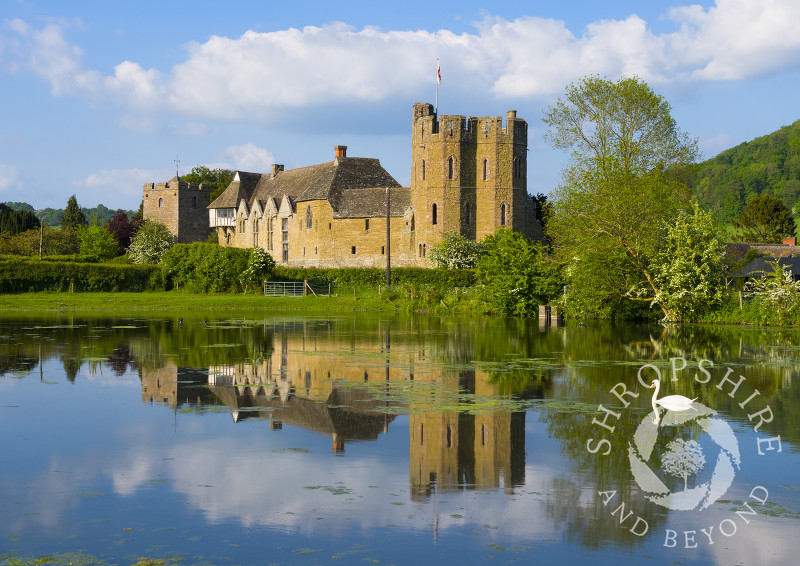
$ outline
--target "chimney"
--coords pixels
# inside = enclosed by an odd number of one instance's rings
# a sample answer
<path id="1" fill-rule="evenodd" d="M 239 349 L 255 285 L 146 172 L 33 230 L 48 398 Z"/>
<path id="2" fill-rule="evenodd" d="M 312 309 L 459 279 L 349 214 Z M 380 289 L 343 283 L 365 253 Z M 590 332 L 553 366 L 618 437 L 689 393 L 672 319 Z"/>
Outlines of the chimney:
<path id="1" fill-rule="evenodd" d="M 335 153 L 335 157 L 338 158 L 345 158 L 346 154 L 347 146 L 342 145 L 338 145 L 334 147 Z"/>
<path id="2" fill-rule="evenodd" d="M 796 246 L 796 238 L 794 237 L 783 237 L 782 241 L 783 245 L 794 246 Z"/>
<path id="3" fill-rule="evenodd" d="M 272 170 L 271 177 L 274 178 L 279 172 L 284 171 L 284 165 L 282 164 L 272 164 Z"/>

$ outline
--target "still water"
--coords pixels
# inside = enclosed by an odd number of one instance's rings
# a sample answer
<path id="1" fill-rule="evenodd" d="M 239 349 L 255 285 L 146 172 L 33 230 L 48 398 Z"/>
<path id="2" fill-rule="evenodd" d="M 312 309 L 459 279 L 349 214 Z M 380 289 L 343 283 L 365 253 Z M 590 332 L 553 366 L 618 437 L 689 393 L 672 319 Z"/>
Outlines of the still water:
<path id="1" fill-rule="evenodd" d="M 0 565 L 33 563 L 56 564 L 133 564 L 146 557 L 184 564 L 497 564 L 516 563 L 669 564 L 795 564 L 800 551 L 800 333 L 720 327 L 671 328 L 625 325 L 542 327 L 534 321 L 481 318 L 462 319 L 433 317 L 233 318 L 184 318 L 0 318 Z M 660 397 L 677 394 L 696 400 L 690 410 L 653 412 L 651 380 L 661 376 Z"/>

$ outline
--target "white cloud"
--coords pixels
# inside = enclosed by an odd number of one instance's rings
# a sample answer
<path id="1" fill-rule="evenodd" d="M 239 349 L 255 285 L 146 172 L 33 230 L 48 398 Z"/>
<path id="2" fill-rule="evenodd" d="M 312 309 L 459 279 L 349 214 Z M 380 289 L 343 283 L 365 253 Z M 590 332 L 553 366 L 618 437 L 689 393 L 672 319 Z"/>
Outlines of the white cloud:
<path id="1" fill-rule="evenodd" d="M 11 165 L 0 164 L 0 191 L 4 191 L 10 189 L 20 189 L 22 185 L 18 168 Z"/>
<path id="2" fill-rule="evenodd" d="M 248 142 L 247 144 L 229 147 L 224 151 L 224 155 L 233 162 L 234 166 L 233 168 L 238 170 L 260 172 L 268 171 L 270 167 L 275 161 L 273 154 L 265 149 L 257 147 L 254 143 Z"/>
<path id="3" fill-rule="evenodd" d="M 450 31 L 386 31 L 371 27 L 356 29 L 343 23 L 267 32 L 248 31 L 238 38 L 214 36 L 203 43 L 193 42 L 187 45 L 187 60 L 167 70 L 146 69 L 133 61 L 122 61 L 108 77 L 82 67 L 82 49 L 68 43 L 59 24 L 50 24 L 38 30 L 18 19 L 5 26 L 11 35 L 0 39 L 3 69 L 26 68 L 49 81 L 53 94 L 77 94 L 122 105 L 127 113 L 151 116 L 157 111 L 182 113 L 191 122 L 212 119 L 263 120 L 276 110 L 409 98 L 433 90 L 436 57 L 442 60 L 443 88 L 458 92 L 502 98 L 548 96 L 561 92 L 565 84 L 590 73 L 612 77 L 636 74 L 652 82 L 746 79 L 800 62 L 800 36 L 793 31 L 800 18 L 800 4 L 795 0 L 719 0 L 708 10 L 698 6 L 672 8 L 666 15 L 676 25 L 673 32 L 656 35 L 636 14 L 620 20 L 599 20 L 580 30 L 569 30 L 563 21 L 531 17 L 513 19 L 488 18 L 477 24 L 474 33 L 456 34 Z"/>
<path id="4" fill-rule="evenodd" d="M 162 182 L 174 176 L 174 171 L 162 170 L 130 169 L 104 169 L 98 173 L 93 173 L 83 179 L 72 184 L 83 189 L 78 196 L 80 203 L 85 206 L 95 202 L 102 203 L 107 202 L 111 194 L 115 200 L 123 200 L 127 202 L 137 202 L 141 200 L 143 184 L 153 182 Z"/>

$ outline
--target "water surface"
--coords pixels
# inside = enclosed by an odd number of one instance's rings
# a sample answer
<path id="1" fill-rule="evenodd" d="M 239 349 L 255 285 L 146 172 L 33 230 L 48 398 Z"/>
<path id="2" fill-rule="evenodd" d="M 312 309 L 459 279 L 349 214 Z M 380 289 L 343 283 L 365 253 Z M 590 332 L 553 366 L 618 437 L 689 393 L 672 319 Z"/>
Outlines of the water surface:
<path id="1" fill-rule="evenodd" d="M 508 563 L 589 562 L 596 564 L 788 564 L 799 552 L 800 489 L 798 447 L 800 436 L 799 334 L 793 332 L 716 327 L 671 328 L 625 325 L 541 327 L 534 321 L 512 319 L 368 316 L 206 320 L 188 315 L 168 319 L 37 317 L 0 318 L 0 563 L 134 564 L 142 557 L 169 559 L 185 564 Z M 656 375 L 662 374 L 662 395 L 683 394 L 710 409 L 714 430 L 731 430 L 727 442 L 708 433 L 700 414 L 672 415 L 653 425 L 650 390 L 638 381 Z M 704 508 L 674 509 L 643 488 L 636 461 L 652 470 L 672 498 L 705 488 Z M 676 440 L 696 443 L 700 460 L 667 457 Z M 654 448 L 649 460 L 634 450 L 650 432 Z"/>

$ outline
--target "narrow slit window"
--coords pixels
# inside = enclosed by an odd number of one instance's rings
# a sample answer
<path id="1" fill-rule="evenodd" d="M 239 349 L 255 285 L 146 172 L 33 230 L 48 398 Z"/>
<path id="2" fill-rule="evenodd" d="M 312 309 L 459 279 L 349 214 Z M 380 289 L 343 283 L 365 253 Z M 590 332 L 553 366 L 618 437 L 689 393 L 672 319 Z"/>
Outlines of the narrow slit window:
<path id="1" fill-rule="evenodd" d="M 432 224 L 435 225 L 438 223 L 438 208 L 436 203 L 432 203 Z"/>

